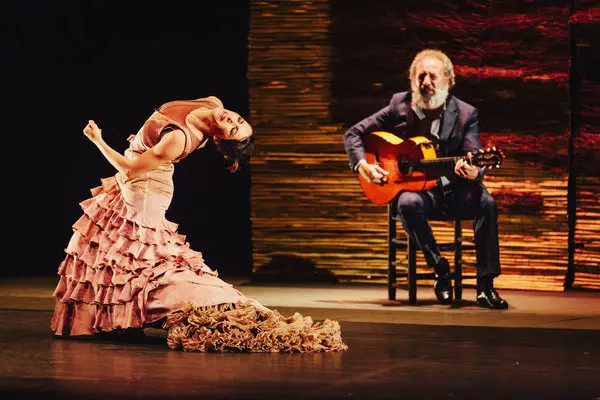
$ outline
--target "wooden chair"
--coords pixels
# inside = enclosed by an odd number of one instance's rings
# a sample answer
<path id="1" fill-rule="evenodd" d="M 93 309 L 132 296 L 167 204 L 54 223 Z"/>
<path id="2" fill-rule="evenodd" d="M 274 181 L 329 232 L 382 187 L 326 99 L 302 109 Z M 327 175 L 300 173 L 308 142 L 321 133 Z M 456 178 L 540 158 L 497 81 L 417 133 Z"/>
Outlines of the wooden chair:
<path id="1" fill-rule="evenodd" d="M 417 288 L 417 280 L 431 280 L 435 279 L 435 275 L 433 271 L 428 273 L 416 273 L 416 263 L 417 251 L 421 249 L 406 233 L 405 238 L 397 238 L 397 222 L 400 218 L 394 216 L 393 207 L 395 200 L 388 204 L 388 296 L 389 300 L 396 300 L 396 288 L 401 285 L 396 283 L 397 278 L 404 277 L 408 278 L 409 301 L 410 305 L 416 305 Z M 439 251 L 454 251 L 454 270 L 450 272 L 450 278 L 454 280 L 454 298 L 459 301 L 462 297 L 462 281 L 465 279 L 476 279 L 476 275 L 463 275 L 462 267 L 463 265 L 462 255 L 464 250 L 475 250 L 475 245 L 472 243 L 463 243 L 462 228 L 462 219 L 434 219 L 437 221 L 450 221 L 454 222 L 454 241 L 446 243 L 438 243 Z M 403 250 L 407 252 L 407 263 L 397 261 L 397 250 Z M 403 272 L 398 273 L 397 268 L 403 269 Z"/>

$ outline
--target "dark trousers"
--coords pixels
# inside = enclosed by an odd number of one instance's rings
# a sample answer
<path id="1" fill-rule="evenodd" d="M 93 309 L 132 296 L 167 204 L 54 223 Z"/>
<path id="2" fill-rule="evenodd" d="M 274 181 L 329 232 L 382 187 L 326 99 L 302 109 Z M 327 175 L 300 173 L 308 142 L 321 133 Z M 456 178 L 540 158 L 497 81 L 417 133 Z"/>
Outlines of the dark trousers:
<path id="1" fill-rule="evenodd" d="M 482 183 L 470 181 L 457 181 L 442 189 L 440 185 L 428 191 L 414 192 L 405 191 L 400 194 L 397 201 L 397 210 L 405 230 L 420 246 L 427 262 L 428 266 L 435 268 L 440 260 L 440 253 L 428 219 L 450 218 L 473 219 L 477 274 L 478 278 L 494 278 L 500 274 L 499 250 L 498 239 L 497 204 Z"/>

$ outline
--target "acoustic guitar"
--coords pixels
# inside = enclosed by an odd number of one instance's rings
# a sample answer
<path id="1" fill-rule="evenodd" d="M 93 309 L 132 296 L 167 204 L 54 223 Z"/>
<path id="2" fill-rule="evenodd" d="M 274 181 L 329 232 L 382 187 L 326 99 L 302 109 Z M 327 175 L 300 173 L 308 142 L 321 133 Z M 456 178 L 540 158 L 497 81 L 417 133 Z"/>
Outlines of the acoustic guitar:
<path id="1" fill-rule="evenodd" d="M 399 193 L 404 190 L 413 191 L 429 190 L 436 185 L 438 177 L 449 174 L 453 174 L 455 164 L 460 158 L 468 161 L 467 156 L 437 158 L 433 143 L 422 135 L 404 140 L 390 133 L 378 131 L 372 133 L 363 139 L 366 153 L 366 161 L 370 164 L 377 164 L 382 168 L 388 171 L 389 175 L 384 178 L 381 183 L 369 183 L 359 172 L 358 177 L 363 191 L 369 200 L 378 205 L 383 205 L 388 203 Z M 506 155 L 502 151 L 493 147 L 472 154 L 471 164 L 485 169 L 494 168 L 499 168 Z"/>

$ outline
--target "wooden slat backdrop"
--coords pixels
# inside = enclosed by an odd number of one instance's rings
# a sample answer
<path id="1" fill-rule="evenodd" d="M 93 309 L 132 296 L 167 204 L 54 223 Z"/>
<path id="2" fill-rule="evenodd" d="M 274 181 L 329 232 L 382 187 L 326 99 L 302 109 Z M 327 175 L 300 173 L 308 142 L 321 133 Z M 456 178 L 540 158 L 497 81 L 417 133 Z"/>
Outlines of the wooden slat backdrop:
<path id="1" fill-rule="evenodd" d="M 252 161 L 253 174 L 251 195 L 253 232 L 253 260 L 255 269 L 269 262 L 272 256 L 286 254 L 317 261 L 319 267 L 332 267 L 342 265 L 338 258 L 343 252 L 334 239 L 341 236 L 346 226 L 336 223 L 337 205 L 345 197 L 354 204 L 355 191 L 349 184 L 352 178 L 344 167 L 343 147 L 339 139 L 340 126 L 332 123 L 330 116 L 331 93 L 329 29 L 329 9 L 328 0 L 316 1 L 273 1 L 251 2 L 248 73 L 249 77 L 251 118 L 257 137 L 258 150 Z"/>
<path id="2" fill-rule="evenodd" d="M 597 66 L 600 61 L 600 3 L 596 0 L 577 0 L 575 4 L 575 13 L 571 17 L 570 22 L 573 26 L 576 51 L 574 55 L 577 69 L 576 74 L 578 78 L 578 113 L 581 125 L 581 132 L 575 132 L 575 162 L 577 202 L 577 215 L 576 219 L 574 265 L 575 272 L 574 287 L 590 289 L 600 289 L 600 180 L 598 176 L 600 172 L 600 73 Z"/>
<path id="3" fill-rule="evenodd" d="M 568 260 L 567 237 L 568 110 L 567 95 L 569 53 L 568 38 L 568 10 L 550 1 L 529 2 L 524 9 L 498 1 L 449 3 L 442 1 L 410 2 L 385 1 L 357 2 L 343 0 L 251 2 L 249 42 L 249 84 L 251 117 L 257 137 L 258 151 L 253 158 L 252 204 L 254 273 L 258 276 L 272 272 L 270 263 L 279 256 L 288 256 L 286 270 L 308 264 L 331 273 L 340 281 L 365 282 L 386 282 L 386 209 L 366 202 L 353 174 L 349 170 L 342 140 L 344 129 L 388 103 L 390 95 L 407 87 L 406 70 L 413 55 L 423 47 L 438 47 L 447 52 L 455 64 L 459 82 L 454 94 L 479 107 L 483 142 L 503 146 L 510 155 L 504 167 L 486 178 L 486 184 L 501 205 L 500 234 L 503 273 L 497 281 L 499 287 L 562 290 Z M 594 243 L 598 227 L 579 223 L 578 237 Z M 448 241 L 453 236 L 450 224 L 432 223 L 439 241 Z M 599 282 L 594 268 L 576 274 L 577 282 Z M 594 248 L 577 259 L 594 262 Z M 473 268 L 473 256 L 466 255 L 467 271 Z M 419 267 L 424 268 L 421 255 Z"/>

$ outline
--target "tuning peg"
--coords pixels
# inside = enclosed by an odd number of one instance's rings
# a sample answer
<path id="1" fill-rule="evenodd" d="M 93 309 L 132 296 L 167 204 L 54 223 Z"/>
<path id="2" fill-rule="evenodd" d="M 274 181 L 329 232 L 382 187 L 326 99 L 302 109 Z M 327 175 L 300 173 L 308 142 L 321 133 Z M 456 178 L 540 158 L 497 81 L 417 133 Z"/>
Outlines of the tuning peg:
<path id="1" fill-rule="evenodd" d="M 498 164 L 497 163 L 496 168 L 499 168 L 501 166 Z"/>
<path id="2" fill-rule="evenodd" d="M 496 147 L 494 146 L 491 148 L 495 151 L 496 151 Z"/>
<path id="3" fill-rule="evenodd" d="M 492 150 L 488 147 L 487 150 L 488 152 Z"/>
<path id="4" fill-rule="evenodd" d="M 480 154 L 481 153 L 484 153 L 484 150 L 483 149 L 479 149 Z"/>

